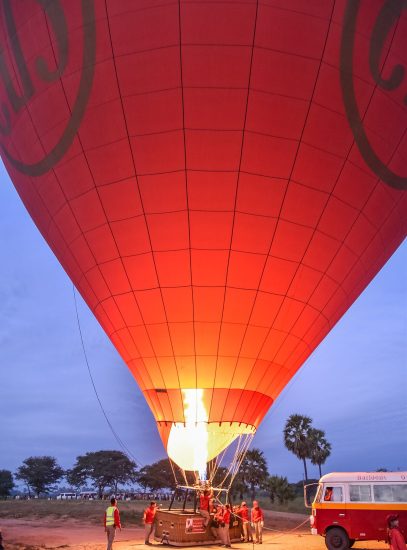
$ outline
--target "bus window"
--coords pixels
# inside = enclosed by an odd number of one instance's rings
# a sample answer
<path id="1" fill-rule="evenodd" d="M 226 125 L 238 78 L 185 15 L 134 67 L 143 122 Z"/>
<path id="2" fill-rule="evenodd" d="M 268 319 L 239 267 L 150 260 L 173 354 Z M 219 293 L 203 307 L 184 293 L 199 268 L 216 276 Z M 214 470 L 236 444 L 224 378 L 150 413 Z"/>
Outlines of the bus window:
<path id="1" fill-rule="evenodd" d="M 373 488 L 374 496 L 374 500 L 378 502 L 407 502 L 407 485 L 397 484 L 387 485 L 382 484 L 378 485 L 374 485 Z"/>
<path id="2" fill-rule="evenodd" d="M 326 487 L 324 495 L 324 501 L 331 501 L 333 500 L 332 496 L 333 492 L 333 488 L 331 487 Z"/>
<path id="3" fill-rule="evenodd" d="M 326 502 L 342 502 L 343 498 L 342 487 L 333 487 L 327 486 L 329 487 L 326 487 L 323 499 Z"/>
<path id="4" fill-rule="evenodd" d="M 371 485 L 349 485 L 350 499 L 351 502 L 372 502 L 371 489 Z"/>

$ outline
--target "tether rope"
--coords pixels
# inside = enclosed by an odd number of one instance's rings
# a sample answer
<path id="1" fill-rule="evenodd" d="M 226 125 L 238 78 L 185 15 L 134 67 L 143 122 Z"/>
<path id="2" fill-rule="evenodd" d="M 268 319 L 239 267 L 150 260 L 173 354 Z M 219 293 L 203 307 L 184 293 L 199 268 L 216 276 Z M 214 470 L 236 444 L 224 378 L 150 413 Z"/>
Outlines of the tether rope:
<path id="1" fill-rule="evenodd" d="M 300 523 L 294 527 L 285 531 L 270 528 L 263 525 L 263 530 L 279 533 L 275 535 L 268 538 L 265 542 L 286 536 L 295 531 L 304 525 L 309 522 L 309 516 Z M 241 520 L 242 518 L 235 513 L 231 509 L 230 513 L 235 519 Z M 216 500 L 216 504 L 221 505 L 219 506 L 224 506 L 222 502 L 216 497 L 214 500 Z M 252 542 L 254 549 L 255 542 L 253 538 L 253 533 L 251 530 L 250 534 L 252 538 L 251 542 Z M 249 521 L 250 525 L 253 523 Z"/>
<path id="2" fill-rule="evenodd" d="M 140 467 L 143 467 L 143 465 L 133 454 L 126 445 L 121 439 L 114 428 L 104 408 L 98 393 L 91 370 L 86 351 L 81 327 L 78 309 L 75 286 L 73 284 L 73 293 L 76 315 L 77 323 L 83 352 L 87 368 L 93 389 L 95 394 L 101 410 L 106 421 L 114 437 L 126 456 L 133 461 Z"/>

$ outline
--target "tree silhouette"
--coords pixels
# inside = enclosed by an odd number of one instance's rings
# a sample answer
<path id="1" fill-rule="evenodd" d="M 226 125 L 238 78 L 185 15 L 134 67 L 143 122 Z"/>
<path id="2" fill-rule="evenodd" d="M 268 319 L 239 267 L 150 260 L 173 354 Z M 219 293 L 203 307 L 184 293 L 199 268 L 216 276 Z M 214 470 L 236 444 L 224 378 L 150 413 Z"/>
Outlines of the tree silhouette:
<path id="1" fill-rule="evenodd" d="M 312 442 L 311 437 L 313 428 L 312 427 L 312 419 L 306 415 L 292 414 L 287 420 L 284 430 L 284 443 L 287 449 L 293 453 L 299 459 L 303 461 L 305 479 L 307 482 L 308 478 L 306 459 L 311 457 Z"/>
<path id="2" fill-rule="evenodd" d="M 105 488 L 109 487 L 115 492 L 117 492 L 117 486 L 128 482 L 135 481 L 137 472 L 135 463 L 130 460 L 123 452 L 114 450 L 110 451 L 89 452 L 84 455 L 78 456 L 75 464 L 72 469 L 67 472 L 67 479 L 70 484 L 77 487 L 85 485 L 89 479 L 91 480 L 98 492 L 100 498 L 102 498 Z"/>
<path id="3" fill-rule="evenodd" d="M 281 505 L 288 501 L 294 499 L 295 495 L 294 491 L 292 487 L 289 483 L 286 477 L 282 477 L 274 475 L 268 477 L 265 487 L 269 494 L 271 502 L 274 503 L 276 499 L 277 499 Z"/>
<path id="4" fill-rule="evenodd" d="M 1 498 L 9 496 L 15 484 L 14 483 L 12 473 L 11 471 L 3 469 L 4 470 L 0 470 L 0 498 Z"/>
<path id="5" fill-rule="evenodd" d="M 263 488 L 268 476 L 267 462 L 262 451 L 256 448 L 247 451 L 244 459 L 243 459 L 237 481 L 237 487 L 241 486 L 245 487 L 247 491 L 250 491 L 251 498 L 255 500 L 256 489 Z"/>
<path id="6" fill-rule="evenodd" d="M 28 487 L 32 489 L 38 497 L 40 494 L 49 492 L 51 488 L 58 480 L 64 476 L 64 471 L 57 463 L 55 458 L 50 456 L 39 456 L 37 457 L 30 457 L 24 460 L 22 466 L 19 467 L 15 475 L 16 479 L 25 481 Z"/>
<path id="7" fill-rule="evenodd" d="M 319 476 L 322 477 L 321 465 L 325 463 L 326 459 L 330 456 L 331 452 L 331 444 L 326 440 L 324 431 L 317 429 L 312 429 L 310 438 L 311 440 L 311 455 L 310 453 L 311 464 L 318 465 L 319 471 Z"/>
<path id="8" fill-rule="evenodd" d="M 171 489 L 175 489 L 176 483 L 169 459 L 163 459 L 150 465 L 144 465 L 139 471 L 137 475 L 137 481 L 146 491 L 147 487 L 153 491 L 165 488 Z"/>

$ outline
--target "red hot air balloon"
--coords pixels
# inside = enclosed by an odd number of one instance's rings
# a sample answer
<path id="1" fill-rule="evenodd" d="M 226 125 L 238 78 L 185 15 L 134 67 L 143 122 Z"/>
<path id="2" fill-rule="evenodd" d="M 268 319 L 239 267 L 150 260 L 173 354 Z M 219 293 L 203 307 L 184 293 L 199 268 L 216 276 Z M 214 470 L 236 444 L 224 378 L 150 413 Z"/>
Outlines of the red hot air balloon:
<path id="1" fill-rule="evenodd" d="M 253 434 L 279 393 L 403 240 L 406 234 L 407 4 L 401 0 L 266 0 L 225 1 L 87 0 L 1 0 L 0 5 L 0 125 L 2 157 L 17 190 L 41 232 L 135 377 L 156 419 L 162 440 L 171 458 L 185 469 L 199 469 L 240 434 Z"/>

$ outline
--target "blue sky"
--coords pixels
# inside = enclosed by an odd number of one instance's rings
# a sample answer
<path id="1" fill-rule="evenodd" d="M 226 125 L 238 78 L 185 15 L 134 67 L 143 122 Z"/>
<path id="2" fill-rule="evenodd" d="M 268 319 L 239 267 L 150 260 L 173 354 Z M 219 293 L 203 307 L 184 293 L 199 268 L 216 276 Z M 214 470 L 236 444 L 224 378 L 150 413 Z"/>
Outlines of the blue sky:
<path id="1" fill-rule="evenodd" d="M 63 467 L 71 467 L 77 455 L 88 451 L 118 447 L 99 408 L 88 374 L 77 325 L 72 284 L 31 220 L 13 187 L 4 168 L 0 166 L 0 367 L 1 371 L 0 430 L 1 446 L 0 467 L 14 471 L 27 456 L 49 454 L 55 456 Z M 333 449 L 323 471 L 372 470 L 382 467 L 407 470 L 407 244 L 404 243 L 327 337 L 281 394 L 261 425 L 252 445 L 263 450 L 267 459 L 270 473 L 287 476 L 291 482 L 302 479 L 302 464 L 284 448 L 281 431 L 287 418 L 291 413 L 308 414 L 316 427 L 324 429 Z M 144 465 L 166 456 L 152 416 L 136 383 L 83 301 L 78 297 L 79 314 L 89 362 L 102 403 L 115 429 L 137 459 Z M 310 465 L 308 474 L 317 477 L 317 468 Z"/>

